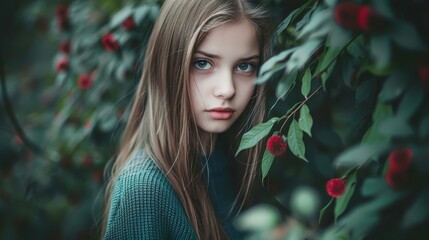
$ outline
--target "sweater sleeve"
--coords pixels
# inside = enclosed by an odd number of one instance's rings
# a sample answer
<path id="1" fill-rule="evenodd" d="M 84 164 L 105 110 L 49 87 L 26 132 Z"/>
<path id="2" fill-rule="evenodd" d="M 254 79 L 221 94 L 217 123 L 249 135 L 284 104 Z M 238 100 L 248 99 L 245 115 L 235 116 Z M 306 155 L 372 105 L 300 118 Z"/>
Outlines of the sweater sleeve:
<path id="1" fill-rule="evenodd" d="M 168 239 L 173 235 L 179 235 L 188 236 L 184 239 L 192 239 L 190 233 L 183 231 L 187 228 L 182 226 L 190 224 L 182 209 L 179 201 L 168 181 L 155 166 L 142 168 L 133 166 L 130 171 L 125 171 L 117 180 L 112 193 L 111 202 L 106 232 L 103 239 L 107 240 L 112 239 Z"/>

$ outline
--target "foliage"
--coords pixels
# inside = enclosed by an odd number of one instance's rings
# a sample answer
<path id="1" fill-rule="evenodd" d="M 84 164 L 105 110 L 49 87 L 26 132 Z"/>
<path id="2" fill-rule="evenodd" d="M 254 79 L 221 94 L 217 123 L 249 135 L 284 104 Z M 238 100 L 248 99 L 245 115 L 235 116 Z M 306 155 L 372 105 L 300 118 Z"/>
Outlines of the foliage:
<path id="1" fill-rule="evenodd" d="M 283 51 L 269 59 L 260 69 L 258 83 L 272 82 L 275 95 L 271 115 L 277 119 L 274 127 L 271 120 L 247 132 L 245 136 L 259 134 L 249 142 L 244 136 L 241 142 L 244 148 L 278 135 L 286 135 L 290 151 L 289 155 L 277 157 L 273 162 L 273 156 L 262 159 L 263 176 L 269 175 L 265 183 L 269 185 L 270 165 L 275 176 L 277 165 L 289 165 L 297 159 L 310 161 L 305 167 L 318 177 L 307 176 L 306 182 L 323 180 L 327 185 L 325 194 L 323 185 L 318 188 L 327 204 L 319 213 L 303 214 L 296 203 L 292 204 L 293 195 L 288 199 L 284 197 L 287 190 L 279 191 L 277 199 L 293 213 L 284 223 L 272 228 L 271 234 L 265 234 L 263 239 L 339 239 L 360 239 L 364 237 L 379 239 L 391 239 L 404 238 L 409 234 L 414 238 L 421 238 L 429 222 L 429 211 L 422 203 L 427 200 L 429 166 L 426 162 L 429 157 L 428 114 L 429 24 L 421 22 L 424 12 L 416 9 L 428 7 L 428 3 L 423 1 L 410 1 L 406 4 L 400 1 L 308 1 L 288 15 L 276 30 Z M 271 128 L 261 132 L 259 128 L 268 124 Z M 301 196 L 315 195 L 309 190 Z M 318 214 L 319 223 L 314 220 Z M 333 197 L 329 202 L 328 194 Z"/>
<path id="2" fill-rule="evenodd" d="M 103 199 L 103 171 L 109 159 L 114 156 L 120 130 L 124 123 L 127 113 L 126 109 L 138 80 L 134 75 L 138 75 L 142 54 L 153 23 L 158 14 L 159 4 L 154 1 L 146 1 L 139 4 L 122 4 L 120 10 L 113 13 L 100 0 L 99 4 L 77 1 L 69 4 L 58 4 L 48 13 L 42 11 L 47 5 L 38 1 L 23 11 L 34 13 L 34 19 L 51 19 L 48 28 L 53 39 L 56 53 L 48 55 L 53 61 L 44 71 L 49 72 L 38 79 L 50 79 L 27 89 L 34 94 L 25 99 L 25 104 L 15 101 L 9 103 L 5 100 L 4 105 L 12 105 L 16 114 L 27 116 L 22 123 L 24 131 L 17 128 L 15 133 L 2 135 L 2 141 L 6 143 L 2 149 L 2 181 L 0 185 L 1 200 L 0 211 L 3 217 L 0 226 L 0 239 L 26 239 L 32 236 L 42 239 L 58 238 L 75 239 L 96 238 L 98 233 L 97 224 L 101 217 L 101 203 Z M 16 95 L 22 87 L 12 83 L 9 92 L 10 96 Z M 35 62 L 42 57 L 33 55 Z M 9 74 L 8 79 L 19 78 Z M 6 116 L 6 108 L 2 112 L 2 116 Z M 35 148 L 41 151 L 32 152 Z M 49 36 L 45 32 L 44 39 Z"/>

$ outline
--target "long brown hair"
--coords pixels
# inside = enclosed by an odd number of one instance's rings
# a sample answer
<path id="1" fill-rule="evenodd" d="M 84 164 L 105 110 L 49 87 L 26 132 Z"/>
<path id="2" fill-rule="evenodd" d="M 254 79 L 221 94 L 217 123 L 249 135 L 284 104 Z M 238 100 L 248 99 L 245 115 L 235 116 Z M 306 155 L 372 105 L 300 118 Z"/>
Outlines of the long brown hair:
<path id="1" fill-rule="evenodd" d="M 201 176 L 201 167 L 197 158 L 205 151 L 192 111 L 189 91 L 190 87 L 190 72 L 193 54 L 200 43 L 210 30 L 222 24 L 244 18 L 253 24 L 258 35 L 261 63 L 270 55 L 269 38 L 272 27 L 264 11 L 243 0 L 166 0 L 155 24 L 146 51 L 142 74 L 122 139 L 118 155 L 113 165 L 112 174 L 106 189 L 106 203 L 101 234 L 105 233 L 112 189 L 118 175 L 132 155 L 137 149 L 144 148 L 145 152 L 158 166 L 164 173 L 176 192 L 189 219 L 199 239 L 222 239 L 227 238 L 216 217 Z M 241 169 L 239 194 L 237 198 L 241 207 L 250 199 L 258 173 L 263 146 L 259 146 L 242 152 L 237 160 Z M 245 111 L 233 126 L 237 135 L 232 141 L 233 146 L 238 144 L 243 133 L 255 125 L 262 122 L 265 114 L 264 86 L 257 86 L 254 94 Z"/>

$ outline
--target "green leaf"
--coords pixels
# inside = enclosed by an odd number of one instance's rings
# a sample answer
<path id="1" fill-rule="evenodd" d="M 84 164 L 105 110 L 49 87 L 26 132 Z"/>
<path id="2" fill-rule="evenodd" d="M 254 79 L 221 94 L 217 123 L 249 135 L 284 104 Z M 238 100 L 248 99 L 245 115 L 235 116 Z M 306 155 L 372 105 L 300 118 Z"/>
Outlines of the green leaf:
<path id="1" fill-rule="evenodd" d="M 357 58 L 361 58 L 365 56 L 367 49 L 364 43 L 364 39 L 363 36 L 359 36 L 350 44 L 348 45 L 347 50 L 353 57 Z"/>
<path id="2" fill-rule="evenodd" d="M 384 103 L 384 102 L 380 100 L 378 101 L 377 102 L 376 108 L 375 110 L 372 117 L 373 122 L 375 122 L 379 121 L 379 120 L 393 115 L 393 109 L 391 105 L 389 104 Z"/>
<path id="3" fill-rule="evenodd" d="M 363 196 L 372 196 L 377 195 L 386 191 L 386 190 L 390 190 L 390 189 L 383 178 L 367 178 L 364 182 L 361 189 L 361 192 Z"/>
<path id="4" fill-rule="evenodd" d="M 281 219 L 280 213 L 274 206 L 266 204 L 260 204 L 248 209 L 240 214 L 233 224 L 235 228 L 241 231 L 250 231 L 263 232 L 272 229 L 278 225 Z"/>
<path id="5" fill-rule="evenodd" d="M 330 19 L 327 21 L 318 28 L 307 35 L 308 36 L 308 40 L 307 41 L 311 39 L 325 39 L 327 35 L 332 33 L 335 29 L 338 29 L 338 27 L 334 21 L 331 20 L 333 19 Z M 329 43 L 329 44 L 333 43 L 334 44 L 338 44 L 344 41 L 346 41 L 344 34 L 342 33 L 348 33 L 345 31 L 343 32 L 337 32 L 338 36 L 338 41 L 334 41 Z"/>
<path id="6" fill-rule="evenodd" d="M 355 167 L 360 165 L 371 158 L 380 154 L 384 152 L 387 148 L 387 144 L 377 143 L 371 144 L 361 144 L 348 149 L 339 155 L 334 162 L 334 166 L 337 168 L 346 167 Z"/>
<path id="7" fill-rule="evenodd" d="M 418 32 L 414 25 L 408 22 L 400 20 L 399 20 L 392 23 L 393 29 L 393 34 L 392 38 L 398 45 L 410 50 L 421 51 L 426 51 L 427 49 Z"/>
<path id="8" fill-rule="evenodd" d="M 302 137 L 303 139 L 303 133 L 299 126 L 298 122 L 294 119 L 293 120 L 289 128 L 288 135 L 287 140 L 288 138 L 288 145 L 292 153 L 296 156 L 302 159 L 307 162 L 309 161 L 305 158 L 305 147 Z"/>
<path id="9" fill-rule="evenodd" d="M 427 137 L 429 134 L 429 114 L 425 115 L 422 119 L 420 123 L 419 132 L 420 137 L 423 138 Z"/>
<path id="10" fill-rule="evenodd" d="M 323 232 L 320 238 L 317 239 L 324 240 L 334 240 L 332 239 L 339 240 L 349 240 L 349 234 L 347 230 L 347 229 L 340 227 L 334 225 L 323 231 Z M 302 239 L 304 239 L 303 237 Z"/>
<path id="11" fill-rule="evenodd" d="M 56 87 L 60 87 L 64 85 L 66 81 L 69 76 L 66 72 L 59 72 L 61 73 L 57 74 L 55 82 Z"/>
<path id="12" fill-rule="evenodd" d="M 311 83 L 312 77 L 311 70 L 309 69 L 307 69 L 302 79 L 302 83 L 301 92 L 304 97 L 307 97 L 310 91 L 311 87 Z"/>
<path id="13" fill-rule="evenodd" d="M 304 104 L 301 108 L 300 110 L 299 127 L 311 137 L 311 129 L 313 124 L 313 120 L 309 110 L 308 106 Z"/>
<path id="14" fill-rule="evenodd" d="M 122 24 L 123 21 L 131 15 L 133 14 L 133 10 L 132 6 L 128 5 L 123 8 L 115 14 L 113 16 L 110 22 L 110 27 L 113 28 L 114 28 Z"/>
<path id="15" fill-rule="evenodd" d="M 409 76 L 406 72 L 402 71 L 399 71 L 392 73 L 392 75 L 386 80 L 378 97 L 383 101 L 386 102 L 394 100 L 400 96 L 401 96 L 404 91 L 408 85 L 409 80 Z"/>
<path id="16" fill-rule="evenodd" d="M 136 7 L 133 16 L 133 18 L 136 23 L 137 24 L 141 24 L 142 22 L 145 18 L 150 12 L 150 8 L 146 5 Z"/>
<path id="17" fill-rule="evenodd" d="M 335 7 L 335 5 L 336 5 L 338 0 L 324 0 L 324 2 L 327 6 L 331 7 Z"/>
<path id="18" fill-rule="evenodd" d="M 236 156 L 242 150 L 247 149 L 253 147 L 262 139 L 270 133 L 272 126 L 281 118 L 275 117 L 264 123 L 257 125 L 254 127 L 249 131 L 244 134 L 242 138 L 238 149 L 236 153 Z"/>
<path id="19" fill-rule="evenodd" d="M 373 59 L 375 63 L 374 67 L 378 70 L 386 68 L 390 63 L 391 58 L 392 60 L 392 55 L 390 38 L 386 35 L 376 35 L 371 37 L 370 42 L 370 52 Z"/>
<path id="20" fill-rule="evenodd" d="M 422 89 L 416 86 L 410 88 L 405 94 L 398 108 L 398 110 L 397 115 L 404 119 L 408 119 L 412 117 L 417 110 L 421 104 L 424 96 Z"/>
<path id="21" fill-rule="evenodd" d="M 326 83 L 330 76 L 333 71 L 334 67 L 335 69 L 336 59 L 329 67 L 325 72 L 323 72 L 321 76 L 323 89 L 326 90 Z"/>
<path id="22" fill-rule="evenodd" d="M 402 222 L 402 226 L 405 228 L 409 228 L 416 225 L 429 218 L 429 205 L 427 204 L 429 201 L 429 190 L 427 189 L 421 193 L 418 197 L 416 201 L 409 207 L 404 216 Z"/>
<path id="23" fill-rule="evenodd" d="M 298 8 L 293 11 L 283 20 L 279 26 L 278 26 L 276 31 L 277 35 L 279 35 L 288 27 L 290 23 L 297 14 L 303 10 L 303 8 L 299 7 L 301 8 Z"/>
<path id="24" fill-rule="evenodd" d="M 381 120 L 386 118 L 387 117 L 392 116 L 393 112 L 392 107 L 391 105 L 387 104 L 380 100 L 379 101 L 378 99 L 377 104 L 372 117 L 372 125 L 367 131 L 363 137 L 361 143 L 365 143 L 370 144 L 376 142 L 380 142 L 386 143 L 388 142 L 390 138 L 379 134 L 378 131 L 378 125 L 380 121 Z"/>
<path id="25" fill-rule="evenodd" d="M 390 0 L 379 0 L 371 3 L 374 9 L 379 13 L 385 17 L 389 18 L 390 19 L 394 19 L 395 17 L 395 15 L 392 9 Z"/>
<path id="26" fill-rule="evenodd" d="M 380 143 L 388 143 L 390 139 L 390 137 L 384 135 L 380 135 L 378 132 L 378 123 L 374 123 L 367 131 L 363 137 L 361 143 L 363 144 Z"/>
<path id="27" fill-rule="evenodd" d="M 160 10 L 159 6 L 155 4 L 151 6 L 151 12 L 150 12 L 151 14 L 150 15 L 152 20 L 155 21 L 159 14 Z"/>
<path id="28" fill-rule="evenodd" d="M 295 48 L 295 50 L 291 55 L 286 64 L 287 71 L 290 72 L 296 69 L 302 68 L 307 62 L 314 53 L 321 45 L 321 40 L 311 40 L 304 43 L 304 44 L 300 46 Z"/>
<path id="29" fill-rule="evenodd" d="M 262 84 L 266 82 L 276 73 L 284 69 L 285 69 L 286 66 L 283 64 L 276 64 L 271 70 L 267 72 L 262 75 L 259 75 L 255 83 L 258 84 Z"/>
<path id="30" fill-rule="evenodd" d="M 330 64 L 334 65 L 333 62 L 339 55 L 341 51 L 341 48 L 337 48 L 329 47 L 326 52 L 321 59 L 316 69 L 316 74 L 320 74 L 321 72 L 326 70 Z"/>
<path id="31" fill-rule="evenodd" d="M 320 197 L 317 191 L 310 187 L 306 186 L 300 186 L 295 188 L 291 194 L 289 202 L 289 206 L 293 216 L 305 220 L 313 220 L 319 210 Z"/>
<path id="32" fill-rule="evenodd" d="M 408 137 L 414 134 L 414 130 L 412 128 L 407 122 L 406 120 L 399 116 L 394 116 L 396 117 L 389 117 L 380 121 L 378 125 L 377 129 L 379 133 L 385 136 L 392 137 Z"/>
<path id="33" fill-rule="evenodd" d="M 115 34 L 116 39 L 119 44 L 119 45 L 123 46 L 131 39 L 132 35 L 131 33 L 127 32 L 121 32 L 117 34 Z"/>
<path id="34" fill-rule="evenodd" d="M 376 88 L 375 79 L 369 79 L 364 81 L 357 87 L 356 92 L 356 97 L 355 95 L 356 103 L 358 104 L 362 103 L 370 97 Z"/>
<path id="35" fill-rule="evenodd" d="M 332 9 L 328 8 L 316 12 L 312 15 L 309 23 L 305 25 L 298 36 L 298 38 L 302 38 L 307 35 L 321 28 L 327 22 L 332 19 Z"/>
<path id="36" fill-rule="evenodd" d="M 277 98 L 283 98 L 293 87 L 296 81 L 296 79 L 298 75 L 298 70 L 294 70 L 289 74 L 284 76 L 279 82 L 276 89 L 276 94 Z"/>
<path id="37" fill-rule="evenodd" d="M 352 37 L 352 32 L 345 29 L 335 24 L 334 25 L 334 26 L 330 28 L 327 44 L 330 47 L 337 48 L 341 48 L 341 47 L 346 45 Z"/>
<path id="38" fill-rule="evenodd" d="M 304 11 L 307 11 L 308 9 L 308 5 L 312 4 L 312 2 L 310 1 L 308 1 L 300 7 L 291 12 L 286 19 L 284 19 L 280 25 L 278 27 L 276 31 L 276 34 L 279 35 L 290 25 L 290 21 L 291 22 Z M 306 13 L 311 12 L 315 9 L 316 5 L 315 3 L 312 9 Z"/>
<path id="39" fill-rule="evenodd" d="M 319 223 L 321 223 L 321 221 L 325 212 L 333 202 L 334 200 L 334 198 L 331 198 L 331 199 L 326 206 L 321 209 L 320 212 L 319 219 Z"/>
<path id="40" fill-rule="evenodd" d="M 338 224 L 342 226 L 346 226 L 350 229 L 353 229 L 352 234 L 350 239 L 360 239 L 364 238 L 373 227 L 375 227 L 380 220 L 380 214 L 378 212 L 404 197 L 403 192 L 391 191 L 379 196 L 375 199 L 369 202 L 367 202 L 356 207 L 348 214 L 342 218 Z"/>
<path id="41" fill-rule="evenodd" d="M 351 174 L 347 180 L 345 193 L 343 195 L 336 199 L 336 202 L 334 211 L 335 217 L 335 221 L 337 220 L 340 215 L 344 212 L 347 207 L 350 200 L 355 190 L 356 183 L 357 179 L 357 173 L 356 171 Z"/>
<path id="42" fill-rule="evenodd" d="M 296 49 L 292 48 L 284 51 L 272 57 L 265 62 L 261 67 L 259 71 L 259 77 L 272 70 L 276 64 L 277 64 L 282 61 Z"/>
<path id="43" fill-rule="evenodd" d="M 270 169 L 274 159 L 274 156 L 271 154 L 266 150 L 265 149 L 263 156 L 261 170 L 262 168 L 262 181 L 263 183 L 264 179 L 267 175 Z"/>

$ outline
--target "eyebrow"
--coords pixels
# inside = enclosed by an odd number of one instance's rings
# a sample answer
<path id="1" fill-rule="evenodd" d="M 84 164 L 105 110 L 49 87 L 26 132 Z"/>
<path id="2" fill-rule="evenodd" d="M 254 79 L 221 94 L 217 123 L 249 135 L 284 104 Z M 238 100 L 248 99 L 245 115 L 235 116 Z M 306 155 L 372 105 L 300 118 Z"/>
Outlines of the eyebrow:
<path id="1" fill-rule="evenodd" d="M 221 57 L 217 55 L 209 53 L 199 50 L 195 52 L 202 55 L 205 55 L 207 57 L 216 59 L 220 59 Z M 255 59 L 259 60 L 259 55 L 253 55 L 253 56 L 242 58 L 241 57 L 240 61 L 246 61 Z"/>

